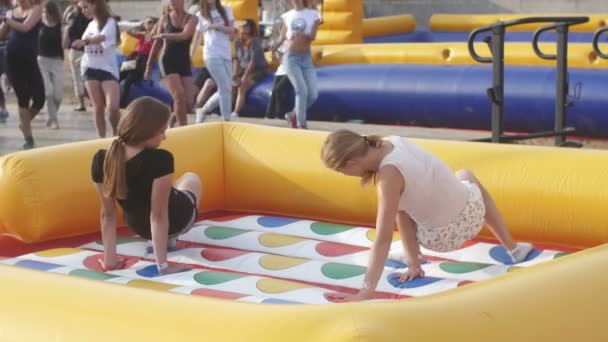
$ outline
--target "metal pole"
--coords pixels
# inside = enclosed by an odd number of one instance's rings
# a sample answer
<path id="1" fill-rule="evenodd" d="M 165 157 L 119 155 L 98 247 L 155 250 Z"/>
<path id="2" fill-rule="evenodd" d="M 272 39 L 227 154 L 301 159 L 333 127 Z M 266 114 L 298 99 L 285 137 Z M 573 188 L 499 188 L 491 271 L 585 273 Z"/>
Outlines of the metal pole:
<path id="1" fill-rule="evenodd" d="M 568 79 L 567 70 L 568 66 L 567 61 L 568 27 L 565 23 L 556 27 L 557 35 L 557 68 L 555 118 L 555 131 L 562 131 L 566 124 L 567 95 L 568 91 Z M 566 140 L 565 135 L 556 135 L 555 140 L 555 145 L 562 145 Z"/>
<path id="2" fill-rule="evenodd" d="M 492 36 L 493 73 L 493 86 L 491 90 L 492 112 L 492 142 L 500 143 L 503 132 L 504 102 L 504 49 L 505 27 L 501 25 L 498 25 L 492 29 L 493 37 Z"/>

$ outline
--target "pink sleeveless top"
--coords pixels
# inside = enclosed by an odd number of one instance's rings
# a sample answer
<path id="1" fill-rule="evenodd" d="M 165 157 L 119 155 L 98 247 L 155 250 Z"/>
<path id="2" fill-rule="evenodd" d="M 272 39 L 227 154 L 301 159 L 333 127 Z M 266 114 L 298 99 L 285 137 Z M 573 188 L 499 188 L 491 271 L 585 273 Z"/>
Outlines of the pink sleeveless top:
<path id="1" fill-rule="evenodd" d="M 454 175 L 448 166 L 437 157 L 406 139 L 398 136 L 390 136 L 385 139 L 395 147 L 381 162 L 380 168 L 386 165 L 391 165 L 397 168 L 405 180 L 405 189 L 400 198 L 399 211 L 405 211 L 417 223 L 419 227 L 428 228 L 442 227 L 451 223 L 457 219 L 466 206 L 469 196 L 469 190 Z"/>

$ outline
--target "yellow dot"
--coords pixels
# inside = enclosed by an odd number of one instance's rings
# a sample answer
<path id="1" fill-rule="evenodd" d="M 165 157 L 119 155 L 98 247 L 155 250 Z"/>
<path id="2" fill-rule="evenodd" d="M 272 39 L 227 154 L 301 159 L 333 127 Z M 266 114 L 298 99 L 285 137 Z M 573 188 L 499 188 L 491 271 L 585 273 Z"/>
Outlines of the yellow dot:
<path id="1" fill-rule="evenodd" d="M 308 259 L 289 257 L 274 255 L 267 255 L 260 258 L 259 263 L 262 267 L 268 270 L 282 270 L 294 267 L 301 264 L 305 263 L 309 261 Z"/>
<path id="2" fill-rule="evenodd" d="M 74 254 L 81 252 L 83 250 L 76 248 L 58 248 L 56 249 L 52 249 L 38 252 L 34 253 L 36 256 L 43 257 L 56 257 Z"/>
<path id="3" fill-rule="evenodd" d="M 377 234 L 375 229 L 372 229 L 367 232 L 367 238 L 371 241 L 375 241 Z M 396 231 L 394 231 L 392 241 L 398 241 L 400 238 L 399 233 Z"/>
<path id="4" fill-rule="evenodd" d="M 267 293 L 283 293 L 297 290 L 307 288 L 311 288 L 313 287 L 293 282 L 275 279 L 262 279 L 257 282 L 257 288 L 261 291 Z"/>
<path id="5" fill-rule="evenodd" d="M 259 236 L 258 240 L 263 246 L 273 248 L 277 248 L 287 246 L 301 242 L 307 239 L 295 237 L 278 234 L 272 233 L 266 233 Z"/>
<path id="6" fill-rule="evenodd" d="M 169 284 L 165 283 L 139 279 L 135 279 L 128 282 L 127 285 L 132 287 L 148 289 L 156 290 L 161 291 L 168 291 L 174 288 L 179 287 L 178 285 Z"/>

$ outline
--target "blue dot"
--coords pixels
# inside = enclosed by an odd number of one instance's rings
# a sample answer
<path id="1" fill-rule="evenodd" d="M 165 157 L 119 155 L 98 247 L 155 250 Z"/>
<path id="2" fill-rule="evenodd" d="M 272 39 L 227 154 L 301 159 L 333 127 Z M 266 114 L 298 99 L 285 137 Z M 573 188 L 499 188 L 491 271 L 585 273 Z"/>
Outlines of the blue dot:
<path id="1" fill-rule="evenodd" d="M 489 253 L 492 259 L 503 264 L 508 265 L 512 265 L 513 261 L 503 246 L 496 246 L 491 249 Z M 542 253 L 542 250 L 533 249 L 522 262 L 528 261 L 533 259 Z"/>
<path id="2" fill-rule="evenodd" d="M 16 263 L 15 266 L 17 266 L 36 270 L 43 271 L 48 271 L 57 268 L 62 267 L 64 266 L 56 264 L 50 263 L 31 260 L 21 260 Z"/>
<path id="3" fill-rule="evenodd" d="M 302 304 L 298 302 L 285 300 L 273 298 L 264 299 L 262 303 L 277 304 Z"/>
<path id="4" fill-rule="evenodd" d="M 258 224 L 259 224 L 267 228 L 276 228 L 300 221 L 299 219 L 285 218 L 281 217 L 263 216 L 257 219 Z"/>
<path id="5" fill-rule="evenodd" d="M 397 273 L 392 273 L 387 276 L 388 281 L 394 288 L 403 288 L 405 289 L 422 287 L 442 280 L 441 278 L 431 277 L 419 277 L 413 280 L 408 281 L 404 282 L 400 282 L 400 278 L 401 274 Z"/>
<path id="6" fill-rule="evenodd" d="M 158 269 L 156 265 L 150 265 L 136 271 L 138 275 L 143 277 L 152 278 L 160 276 L 159 272 L 158 274 Z"/>

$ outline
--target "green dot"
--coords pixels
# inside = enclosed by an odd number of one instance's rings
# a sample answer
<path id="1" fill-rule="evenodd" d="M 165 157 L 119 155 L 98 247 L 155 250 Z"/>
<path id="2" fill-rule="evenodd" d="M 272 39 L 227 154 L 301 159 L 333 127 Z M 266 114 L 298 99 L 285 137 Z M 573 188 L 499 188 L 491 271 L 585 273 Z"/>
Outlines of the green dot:
<path id="1" fill-rule="evenodd" d="M 69 271 L 69 275 L 98 280 L 105 280 L 114 278 L 118 277 L 118 276 L 110 274 L 99 272 L 83 269 L 77 269 L 70 272 Z"/>
<path id="2" fill-rule="evenodd" d="M 467 273 L 472 272 L 486 268 L 490 266 L 490 264 L 479 263 L 467 262 L 443 262 L 439 264 L 440 269 L 446 272 L 456 274 Z"/>
<path id="3" fill-rule="evenodd" d="M 324 275 L 329 278 L 336 279 L 345 279 L 354 277 L 366 273 L 366 267 L 362 266 L 352 265 L 337 263 L 327 263 L 322 266 L 321 270 Z"/>
<path id="4" fill-rule="evenodd" d="M 331 235 L 338 234 L 352 229 L 355 227 L 345 225 L 326 223 L 316 222 L 311 225 L 311 230 L 316 233 L 320 235 Z"/>
<path id="5" fill-rule="evenodd" d="M 570 254 L 572 253 L 566 252 L 558 252 L 560 253 L 556 253 L 553 258 L 556 259 Z"/>
<path id="6" fill-rule="evenodd" d="M 135 242 L 144 242 L 149 241 L 139 237 L 124 237 L 126 238 L 121 238 L 117 239 L 117 245 L 125 244 Z M 95 242 L 100 245 L 103 245 L 103 241 L 101 240 L 99 240 Z"/>
<path id="7" fill-rule="evenodd" d="M 243 230 L 239 229 L 224 227 L 208 227 L 204 232 L 207 237 L 214 240 L 221 240 L 231 238 L 248 232 L 247 230 Z"/>
<path id="8" fill-rule="evenodd" d="M 243 275 L 235 274 L 231 273 L 208 271 L 203 271 L 205 272 L 200 272 L 194 275 L 194 279 L 199 283 L 205 285 L 215 285 L 223 283 L 244 277 Z"/>

